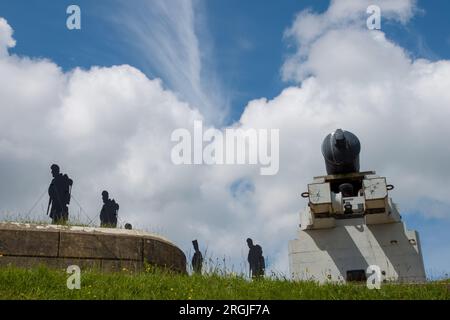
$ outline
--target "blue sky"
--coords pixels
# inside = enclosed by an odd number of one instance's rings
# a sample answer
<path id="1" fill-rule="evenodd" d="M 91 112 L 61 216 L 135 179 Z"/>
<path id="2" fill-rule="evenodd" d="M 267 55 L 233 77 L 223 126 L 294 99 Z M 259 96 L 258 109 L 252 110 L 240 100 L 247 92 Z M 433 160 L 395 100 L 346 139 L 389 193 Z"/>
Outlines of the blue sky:
<path id="1" fill-rule="evenodd" d="M 204 69 L 208 74 L 208 79 L 213 79 L 219 98 L 212 101 L 220 101 L 218 108 L 228 108 L 223 124 L 229 124 L 239 119 L 242 112 L 250 100 L 264 97 L 271 99 L 279 95 L 282 90 L 293 83 L 287 83 L 282 80 L 280 71 L 287 56 L 295 50 L 283 36 L 284 32 L 292 23 L 297 13 L 307 8 L 322 13 L 329 5 L 328 1 L 284 1 L 230 0 L 224 1 L 212 0 L 208 1 L 197 1 L 196 11 L 200 22 L 197 26 L 200 54 L 205 61 Z M 6 18 L 13 29 L 17 45 L 10 52 L 24 56 L 50 59 L 67 71 L 76 67 L 107 66 L 129 64 L 141 70 L 150 78 L 161 78 L 165 86 L 195 105 L 196 100 L 190 101 L 189 89 L 176 82 L 176 74 L 152 63 L 153 57 L 159 53 L 139 46 L 140 37 L 135 37 L 125 25 L 124 12 L 134 15 L 144 1 L 136 1 L 136 8 L 126 8 L 116 0 L 106 1 L 79 0 L 75 1 L 0 0 L 0 16 Z M 423 57 L 433 61 L 450 58 L 450 20 L 447 15 L 450 11 L 450 2 L 442 0 L 418 1 L 419 12 L 405 25 L 388 21 L 382 26 L 387 37 L 404 48 L 415 58 Z M 444 270 L 450 270 L 450 264 L 448 250 L 450 222 L 449 218 L 425 218 L 419 211 L 403 214 L 408 226 L 420 231 L 427 268 L 438 275 Z M 70 31 L 65 28 L 67 6 L 74 3 L 80 5 L 82 12 L 82 31 Z M 140 20 L 148 19 L 149 28 L 155 27 L 151 10 L 141 13 Z M 210 87 L 202 83 L 205 92 Z M 134 42 L 135 46 L 128 46 L 129 42 Z M 441 255 L 444 250 L 447 254 Z"/>

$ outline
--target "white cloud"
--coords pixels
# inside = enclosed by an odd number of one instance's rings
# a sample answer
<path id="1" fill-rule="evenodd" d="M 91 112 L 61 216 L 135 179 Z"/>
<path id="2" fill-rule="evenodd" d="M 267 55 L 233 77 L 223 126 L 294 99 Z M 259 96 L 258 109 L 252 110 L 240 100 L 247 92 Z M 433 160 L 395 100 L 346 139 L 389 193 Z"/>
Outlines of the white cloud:
<path id="1" fill-rule="evenodd" d="M 0 18 L 0 57 L 3 56 L 7 55 L 7 49 L 15 46 L 15 41 L 12 37 L 13 31 L 12 29 L 4 18 Z"/>
<path id="2" fill-rule="evenodd" d="M 304 70 L 302 63 L 308 58 L 313 43 L 330 31 L 355 27 L 360 28 L 366 26 L 366 20 L 369 16 L 366 12 L 367 8 L 372 5 L 377 5 L 381 8 L 382 23 L 387 20 L 393 20 L 403 23 L 407 23 L 418 9 L 417 9 L 415 0 L 348 0 L 344 1 L 336 0 L 332 0 L 328 9 L 323 13 L 316 13 L 309 10 L 302 11 L 297 16 L 292 26 L 285 31 L 285 38 L 289 40 L 297 49 L 295 54 L 288 58 L 283 67 L 282 74 L 284 80 L 291 80 L 300 81 L 310 75 L 309 70 Z"/>
<path id="3" fill-rule="evenodd" d="M 74 193 L 89 215 L 97 218 L 101 204 L 100 192 L 107 188 L 121 206 L 120 217 L 138 227 L 162 232 L 187 251 L 195 237 L 217 257 L 226 256 L 236 269 L 243 265 L 246 255 L 245 238 L 252 237 L 261 244 L 274 270 L 287 273 L 287 241 L 294 237 L 298 223 L 298 212 L 307 204 L 299 196 L 313 176 L 325 173 L 319 144 L 327 133 L 339 127 L 353 131 L 362 141 L 362 169 L 376 170 L 398 188 L 391 194 L 404 210 L 416 208 L 416 203 L 439 203 L 428 214 L 446 218 L 450 215 L 440 208 L 450 208 L 448 187 L 450 154 L 446 145 L 450 130 L 446 123 L 450 117 L 450 61 L 412 60 L 404 50 L 386 38 L 382 32 L 371 32 L 356 23 L 328 29 L 310 42 L 301 62 L 290 67 L 296 73 L 305 68 L 311 76 L 302 75 L 300 85 L 287 88 L 272 100 L 262 99 L 250 101 L 236 127 L 247 128 L 280 129 L 280 170 L 277 176 L 259 176 L 259 167 L 243 166 L 175 166 L 170 163 L 171 133 L 176 128 L 192 128 L 194 120 L 203 118 L 204 114 L 177 98 L 175 94 L 162 88 L 161 81 L 149 79 L 138 70 L 127 65 L 65 72 L 52 62 L 6 55 L 0 58 L 0 95 L 2 102 L 0 113 L 0 200 L 3 210 L 26 212 L 50 181 L 49 164 L 56 162 L 75 179 Z M 0 50 L 6 50 L 5 36 L 10 28 L 4 24 L 0 29 Z M 45 198 L 33 212 L 42 219 L 45 207 Z M 406 18 L 407 7 L 400 6 L 397 15 Z M 78 207 L 73 203 L 71 207 L 72 216 L 77 214 Z M 237 196 L 236 189 L 245 191 Z M 291 30 L 299 23 L 296 19 Z"/>

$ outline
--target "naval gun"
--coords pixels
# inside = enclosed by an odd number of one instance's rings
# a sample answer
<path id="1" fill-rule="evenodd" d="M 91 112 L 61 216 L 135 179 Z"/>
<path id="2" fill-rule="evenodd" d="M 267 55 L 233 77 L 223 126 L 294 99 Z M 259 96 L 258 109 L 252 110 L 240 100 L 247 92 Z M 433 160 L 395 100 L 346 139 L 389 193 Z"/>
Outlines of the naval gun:
<path id="1" fill-rule="evenodd" d="M 327 175 L 314 177 L 312 183 L 308 184 L 308 191 L 301 195 L 308 200 L 307 206 L 300 213 L 300 223 L 296 239 L 289 241 L 289 262 L 291 274 L 294 280 L 329 282 L 363 281 L 367 279 L 370 268 L 376 266 L 380 270 L 382 281 L 422 282 L 426 280 L 422 254 L 418 232 L 407 229 L 396 205 L 388 195 L 395 188 L 388 184 L 385 177 L 378 176 L 375 171 L 360 171 L 360 160 L 361 144 L 357 136 L 348 131 L 338 129 L 325 137 L 321 147 Z"/>
<path id="2" fill-rule="evenodd" d="M 368 224 L 381 223 L 392 221 L 399 221 L 401 217 L 397 209 L 388 196 L 388 191 L 394 190 L 394 186 L 387 184 L 385 177 L 380 177 L 373 171 L 360 172 L 360 163 L 359 159 L 361 148 L 360 140 L 351 132 L 340 129 L 326 136 L 322 144 L 322 152 L 325 162 L 326 171 L 328 175 L 315 177 L 312 183 L 308 184 L 308 191 L 301 195 L 309 199 L 308 208 L 303 217 L 302 225 L 307 228 L 328 228 L 333 226 L 336 219 L 344 219 L 360 217 L 365 217 Z"/>

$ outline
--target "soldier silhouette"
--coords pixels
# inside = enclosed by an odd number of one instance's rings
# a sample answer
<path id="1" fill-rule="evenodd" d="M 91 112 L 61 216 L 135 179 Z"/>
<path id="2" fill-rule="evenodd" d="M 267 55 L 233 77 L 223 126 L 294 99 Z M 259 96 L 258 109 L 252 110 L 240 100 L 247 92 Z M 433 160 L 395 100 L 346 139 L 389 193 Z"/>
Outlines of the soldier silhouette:
<path id="1" fill-rule="evenodd" d="M 118 214 L 119 206 L 115 201 L 114 199 L 109 199 L 109 194 L 107 191 L 103 191 L 102 194 L 103 203 L 104 203 L 100 213 L 101 227 L 114 228 L 118 227 L 117 226 Z"/>
<path id="2" fill-rule="evenodd" d="M 248 238 L 247 242 L 249 249 L 248 257 L 249 267 L 249 274 L 253 279 L 257 279 L 264 276 L 265 272 L 265 261 L 263 256 L 262 247 L 259 245 L 254 245 L 252 239 Z"/>
<path id="3" fill-rule="evenodd" d="M 194 248 L 195 252 L 192 259 L 192 265 L 194 273 L 196 273 L 201 274 L 202 270 L 203 261 L 203 257 L 202 254 L 199 249 L 198 242 L 199 241 L 196 240 L 192 241 Z"/>
<path id="4" fill-rule="evenodd" d="M 59 166 L 55 164 L 51 165 L 51 171 L 53 178 L 50 185 L 48 190 L 49 198 L 49 202 L 47 210 L 47 215 L 50 209 L 50 216 L 53 224 L 66 223 L 68 220 L 69 211 L 68 210 L 68 205 L 70 204 L 71 194 L 71 189 L 74 181 L 70 179 L 67 174 L 61 174 Z"/>

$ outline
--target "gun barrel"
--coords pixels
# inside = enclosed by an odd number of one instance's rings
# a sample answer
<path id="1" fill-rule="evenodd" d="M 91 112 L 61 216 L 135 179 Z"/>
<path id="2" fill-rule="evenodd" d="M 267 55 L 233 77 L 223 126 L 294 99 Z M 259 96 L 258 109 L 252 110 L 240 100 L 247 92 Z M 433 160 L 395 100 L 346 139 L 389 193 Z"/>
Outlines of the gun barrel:
<path id="1" fill-rule="evenodd" d="M 324 157 L 327 172 L 329 175 L 350 173 L 359 172 L 360 168 L 359 156 L 361 149 L 360 141 L 355 134 L 339 129 L 334 132 L 327 135 L 322 144 L 322 153 Z"/>

